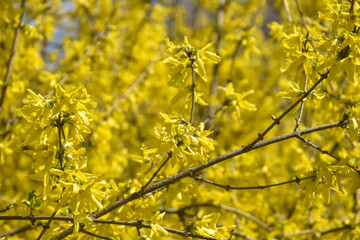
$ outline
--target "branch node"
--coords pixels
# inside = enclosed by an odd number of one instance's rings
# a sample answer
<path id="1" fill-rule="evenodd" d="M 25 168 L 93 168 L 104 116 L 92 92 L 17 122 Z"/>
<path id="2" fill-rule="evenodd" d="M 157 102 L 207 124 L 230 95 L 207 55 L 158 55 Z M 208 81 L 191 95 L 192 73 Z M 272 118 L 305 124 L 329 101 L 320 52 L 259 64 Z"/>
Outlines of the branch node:
<path id="1" fill-rule="evenodd" d="M 258 133 L 258 138 L 259 140 L 263 140 L 263 136 L 264 137 L 262 133 Z"/>

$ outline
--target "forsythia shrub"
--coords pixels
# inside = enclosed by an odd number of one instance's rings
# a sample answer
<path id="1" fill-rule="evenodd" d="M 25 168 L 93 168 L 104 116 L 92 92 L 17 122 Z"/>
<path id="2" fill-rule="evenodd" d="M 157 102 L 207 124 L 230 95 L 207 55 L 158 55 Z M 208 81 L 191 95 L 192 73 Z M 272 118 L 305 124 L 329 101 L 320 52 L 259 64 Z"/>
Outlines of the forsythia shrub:
<path id="1" fill-rule="evenodd" d="M 228 0 L 187 1 L 165 0 L 74 0 L 70 1 L 50 0 L 1 0 L 0 17 L 0 233 L 0 239 L 247 239 L 360 239 L 360 150 L 359 137 L 360 105 L 359 76 L 360 54 L 360 0 L 276 0 L 272 1 Z"/>

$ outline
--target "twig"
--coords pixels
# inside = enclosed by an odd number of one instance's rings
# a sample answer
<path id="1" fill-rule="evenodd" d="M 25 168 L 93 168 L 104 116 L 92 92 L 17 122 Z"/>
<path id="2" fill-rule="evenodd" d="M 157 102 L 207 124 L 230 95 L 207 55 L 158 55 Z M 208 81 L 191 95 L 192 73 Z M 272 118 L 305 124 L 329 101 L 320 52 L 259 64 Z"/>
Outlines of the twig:
<path id="1" fill-rule="evenodd" d="M 302 23 L 310 39 L 310 43 L 315 53 L 317 53 L 317 50 L 314 42 L 311 35 L 310 30 L 309 32 L 308 24 L 306 20 L 300 5 L 298 0 L 295 0 L 297 5 L 298 10 L 300 14 L 302 21 Z"/>
<path id="2" fill-rule="evenodd" d="M 15 235 L 29 230 L 33 228 L 33 226 L 31 225 L 27 225 L 16 229 L 14 229 L 10 231 L 0 234 L 0 238 L 4 238 L 3 237 Z"/>
<path id="3" fill-rule="evenodd" d="M 8 220 L 6 221 L 14 220 L 23 220 L 28 221 L 28 220 L 32 221 L 41 220 L 47 220 L 51 219 L 55 221 L 68 221 L 72 222 L 75 220 L 71 217 L 61 216 L 54 216 L 56 217 L 48 216 L 0 216 L 0 220 Z M 136 227 L 140 229 L 142 228 L 146 228 L 150 229 L 152 227 L 148 224 L 144 224 L 140 221 L 134 222 L 122 221 L 103 219 L 93 219 L 93 222 L 96 223 L 107 224 L 120 225 L 132 227 Z M 165 230 L 171 233 L 179 235 L 185 238 L 188 237 L 200 239 L 213 240 L 220 240 L 217 238 L 204 236 L 196 234 L 191 233 L 185 230 L 183 231 L 175 229 L 164 227 Z M 53 240 L 60 239 L 58 238 L 60 237 L 56 236 L 51 239 Z M 83 227 L 81 225 L 79 231 L 83 231 Z"/>
<path id="4" fill-rule="evenodd" d="M 301 102 L 319 85 L 322 81 L 328 77 L 329 71 L 329 70 L 325 73 L 319 75 L 321 76 L 319 80 L 313 84 L 313 86 L 306 92 L 294 103 L 279 116 L 278 118 L 274 117 L 273 120 L 274 120 L 272 124 L 265 130 L 261 133 L 259 133 L 257 138 L 252 142 L 246 146 L 244 150 L 249 150 L 258 142 L 262 140 L 263 140 L 264 136 L 275 126 L 279 124 L 280 124 L 281 119 L 283 118 Z"/>
<path id="5" fill-rule="evenodd" d="M 210 113 L 209 115 L 203 122 L 205 125 L 215 117 L 217 113 L 219 113 L 222 109 L 223 111 L 223 109 L 226 105 L 225 103 L 221 105 L 214 113 Z"/>
<path id="6" fill-rule="evenodd" d="M 296 237 L 300 235 L 312 234 L 310 235 L 318 234 L 321 236 L 332 233 L 344 230 L 350 230 L 355 228 L 354 226 L 348 225 L 344 225 L 344 226 L 331 229 L 327 230 L 321 230 L 307 229 L 296 232 L 283 234 L 282 237 L 288 238 L 291 237 Z"/>
<path id="7" fill-rule="evenodd" d="M 220 44 L 222 39 L 223 34 L 222 31 L 224 23 L 225 7 L 226 1 L 224 0 L 219 0 L 218 3 L 218 8 L 216 14 L 216 24 L 215 26 L 217 37 L 215 45 L 215 53 L 218 54 L 220 48 Z M 210 96 L 212 96 L 216 95 L 218 86 L 218 72 L 221 62 L 213 65 L 213 70 L 212 81 L 210 89 Z M 208 110 L 209 117 L 210 116 L 214 115 L 214 107 L 211 103 Z"/>
<path id="8" fill-rule="evenodd" d="M 175 183 L 184 178 L 193 176 L 194 174 L 212 166 L 219 163 L 231 158 L 271 144 L 282 141 L 292 138 L 296 137 L 299 133 L 302 135 L 310 133 L 338 127 L 343 127 L 347 120 L 348 119 L 344 119 L 337 122 L 322 125 L 302 130 L 295 133 L 291 133 L 276 137 L 253 144 L 250 148 L 246 146 L 231 152 L 225 154 L 208 161 L 208 164 L 203 164 L 193 167 L 186 171 L 181 172 L 175 175 L 169 177 L 161 181 L 155 183 L 142 190 L 136 192 L 118 200 L 112 203 L 106 207 L 96 212 L 91 215 L 91 219 L 96 219 L 130 202 L 156 190 Z M 59 234 L 51 240 L 59 240 L 64 238 L 72 233 L 74 227 L 70 227 Z"/>
<path id="9" fill-rule="evenodd" d="M 148 181 L 142 188 L 143 189 L 147 187 L 149 185 L 159 172 L 171 158 L 172 156 L 172 150 L 169 150 L 162 158 L 164 161 L 161 165 Z M 223 104 L 212 114 L 214 115 L 209 115 L 208 118 L 203 121 L 204 125 L 205 124 L 215 117 L 215 115 L 221 111 L 224 108 L 225 104 Z M 152 164 L 150 167 L 144 174 L 145 175 L 150 171 L 156 166 L 156 164 Z M 177 145 L 177 147 L 181 146 L 183 143 L 181 140 Z"/>
<path id="10" fill-rule="evenodd" d="M 37 239 L 38 240 L 40 240 L 45 233 L 50 227 L 50 225 L 55 216 L 57 212 L 58 208 L 56 206 L 56 208 L 50 217 L 51 218 L 47 220 L 49 221 L 44 225 L 42 230 Z"/>
<path id="11" fill-rule="evenodd" d="M 194 110 L 195 102 L 195 89 L 196 85 L 195 80 L 195 67 L 193 59 L 192 62 L 191 66 L 192 72 L 192 80 L 191 91 L 192 95 L 191 110 L 190 121 L 190 125 L 193 125 Z"/>
<path id="12" fill-rule="evenodd" d="M 300 178 L 296 177 L 296 179 L 288 181 L 278 183 L 274 184 L 264 185 L 251 186 L 245 187 L 237 187 L 228 185 L 224 185 L 216 183 L 201 177 L 195 176 L 192 177 L 198 181 L 204 182 L 218 187 L 223 188 L 228 191 L 231 190 L 249 190 L 262 189 L 274 187 L 292 183 L 299 183 L 304 180 L 316 178 L 316 176 L 310 176 L 302 178 Z"/>
<path id="13" fill-rule="evenodd" d="M 298 131 L 299 126 L 301 121 L 302 121 L 303 110 L 304 108 L 305 101 L 304 99 L 301 103 L 299 111 L 298 119 L 297 117 L 296 121 L 296 125 L 294 131 Z M 306 92 L 306 90 L 308 82 L 308 77 L 306 74 L 305 79 L 304 88 L 304 92 Z M 285 1 L 287 0 L 283 0 Z"/>
<path id="14" fill-rule="evenodd" d="M 199 165 L 189 169 L 189 170 L 178 173 L 143 189 L 118 200 L 112 203 L 106 207 L 92 214 L 90 218 L 96 219 L 132 201 L 141 197 L 145 194 L 152 192 L 158 189 L 175 183 L 181 179 L 186 177 L 193 176 L 197 172 L 201 171 L 211 166 L 231 158 L 264 146 L 295 137 L 298 134 L 304 134 L 336 127 L 343 127 L 348 119 L 344 118 L 337 122 L 306 129 L 295 133 L 291 133 L 280 136 L 260 142 L 263 138 L 275 125 L 279 124 L 281 119 L 284 117 L 315 89 L 323 80 L 327 78 L 329 71 L 325 72 L 327 73 L 321 75 L 320 79 L 294 103 L 289 108 L 283 112 L 279 118 L 275 118 L 273 123 L 263 132 L 251 143 L 246 146 L 234 151 L 230 152 L 208 161 L 208 163 Z M 57 240 L 62 239 L 72 233 L 73 227 L 70 227 L 52 239 Z"/>
<path id="15" fill-rule="evenodd" d="M 142 190 L 143 189 L 147 188 L 152 181 L 157 175 L 160 171 L 171 158 L 172 156 L 172 152 L 171 150 L 166 154 L 167 156 L 163 162 L 158 168 L 148 181 L 147 181 L 145 185 L 142 186 Z M 177 146 L 179 145 L 178 143 Z"/>
<path id="16" fill-rule="evenodd" d="M 64 150 L 62 142 L 62 131 L 63 123 L 61 117 L 61 109 L 59 114 L 57 122 L 58 134 L 59 146 L 58 157 L 60 165 L 61 170 L 64 170 L 63 160 L 64 156 Z"/>
<path id="17" fill-rule="evenodd" d="M 233 232 L 234 236 L 236 236 L 242 238 L 246 240 L 258 240 L 255 238 L 253 238 L 242 233 L 235 231 Z"/>
<path id="18" fill-rule="evenodd" d="M 284 7 L 288 22 L 292 22 L 291 13 L 290 15 L 289 7 L 287 1 L 288 0 L 283 0 L 283 3 Z"/>
<path id="19" fill-rule="evenodd" d="M 356 0 L 351 0 L 351 5 L 349 11 L 350 14 L 353 14 L 354 5 Z"/>
<path id="20" fill-rule="evenodd" d="M 0 213 L 5 212 L 15 207 L 15 204 L 12 204 L 3 209 L 0 209 Z"/>
<path id="21" fill-rule="evenodd" d="M 90 232 L 85 230 L 86 229 L 83 229 L 80 231 L 86 234 L 100 239 L 113 240 L 112 238 L 108 237 L 101 236 L 97 234 L 93 233 Z"/>
<path id="22" fill-rule="evenodd" d="M 264 222 L 254 216 L 250 215 L 250 214 L 235 208 L 223 205 L 210 203 L 195 203 L 197 204 L 193 204 L 177 209 L 164 209 L 159 211 L 164 211 L 168 213 L 183 213 L 186 209 L 202 207 L 209 207 L 218 208 L 226 211 L 231 212 L 244 217 L 254 222 L 260 226 L 261 227 L 265 229 L 269 232 L 273 229 L 272 228 Z"/>
<path id="23" fill-rule="evenodd" d="M 306 145 L 310 146 L 315 149 L 319 151 L 323 154 L 325 154 L 331 157 L 337 161 L 339 161 L 342 159 L 338 157 L 337 157 L 330 153 L 326 150 L 325 150 L 314 144 L 312 142 L 305 138 L 300 135 L 298 135 L 297 138 L 304 142 Z M 351 164 L 346 163 L 345 165 L 349 167 L 354 170 L 360 174 L 360 170 L 355 166 L 349 165 Z"/>
<path id="24" fill-rule="evenodd" d="M 20 5 L 22 10 L 22 12 L 19 19 L 19 22 L 15 30 L 15 33 L 8 62 L 6 70 L 6 72 L 2 86 L 1 92 L 0 103 L 0 117 L 3 109 L 3 104 L 5 99 L 6 91 L 9 84 L 11 74 L 13 66 L 14 58 L 17 46 L 21 28 L 21 24 L 22 24 L 25 13 L 25 6 L 26 0 L 22 0 Z"/>
<path id="25" fill-rule="evenodd" d="M 61 84 L 62 84 L 66 83 L 68 79 L 71 72 L 75 71 L 84 60 L 85 59 L 86 59 L 92 50 L 93 48 L 94 50 L 95 45 L 100 38 L 104 33 L 104 32 L 95 37 L 91 45 L 89 46 L 87 46 L 87 48 L 84 52 L 84 53 L 71 68 L 67 71 L 59 82 Z M 46 96 L 46 98 L 48 98 L 54 94 L 56 90 L 52 89 Z"/>

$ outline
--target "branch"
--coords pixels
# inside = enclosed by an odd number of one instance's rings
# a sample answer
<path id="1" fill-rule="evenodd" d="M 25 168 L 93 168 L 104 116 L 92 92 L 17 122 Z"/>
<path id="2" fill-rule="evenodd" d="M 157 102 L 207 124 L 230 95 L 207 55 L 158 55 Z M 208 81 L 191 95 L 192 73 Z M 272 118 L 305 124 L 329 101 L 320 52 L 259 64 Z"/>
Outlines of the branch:
<path id="1" fill-rule="evenodd" d="M 289 7 L 287 1 L 288 0 L 283 0 L 283 3 L 284 7 L 288 22 L 292 22 L 291 13 L 290 15 Z"/>
<path id="2" fill-rule="evenodd" d="M 322 153 L 323 154 L 325 154 L 331 157 L 337 161 L 341 161 L 341 158 L 337 157 L 330 153 L 328 151 L 321 148 L 313 143 L 307 139 L 303 137 L 300 135 L 298 135 L 297 138 L 304 142 L 306 145 L 310 146 L 315 149 Z M 346 163 L 345 165 L 356 171 L 360 174 L 360 170 L 355 166 L 349 165 L 351 164 Z"/>
<path id="3" fill-rule="evenodd" d="M 29 221 L 46 220 L 52 219 L 55 221 L 68 221 L 72 222 L 74 221 L 72 217 L 60 216 L 56 216 L 52 218 L 52 216 L 0 216 L 0 220 L 8 220 L 6 221 L 15 220 L 22 220 L 26 221 L 31 220 Z M 135 222 L 123 221 L 112 220 L 104 219 L 93 219 L 93 222 L 96 223 L 107 224 L 120 225 L 139 228 L 139 229 L 144 228 L 152 229 L 150 228 L 152 227 L 148 224 L 144 224 L 140 221 Z M 191 233 L 185 230 L 183 231 L 175 229 L 164 227 L 163 227 L 165 230 L 169 232 L 174 234 L 179 235 L 185 238 L 188 237 L 200 239 L 213 240 L 220 240 L 218 239 L 213 237 L 209 237 Z M 53 240 L 55 239 L 59 239 L 60 234 L 52 238 Z M 84 231 L 82 226 L 80 226 L 80 230 L 78 231 Z M 72 226 L 71 229 L 73 228 Z"/>
<path id="4" fill-rule="evenodd" d="M 58 209 L 57 210 L 57 206 L 56 208 L 48 220 L 48 221 L 44 226 L 43 224 L 43 228 L 37 239 L 38 240 L 40 240 L 45 233 L 50 227 L 50 225 L 54 218 L 56 214 Z"/>
<path id="5" fill-rule="evenodd" d="M 253 238 L 242 233 L 235 231 L 233 233 L 234 236 L 240 237 L 246 240 L 258 240 L 255 238 Z"/>
<path id="6" fill-rule="evenodd" d="M 332 233 L 344 230 L 351 230 L 355 228 L 354 226 L 350 225 L 344 225 L 344 226 L 331 229 L 327 230 L 319 230 L 309 229 L 303 230 L 296 232 L 283 234 L 282 237 L 288 238 L 289 237 L 296 237 L 301 235 L 312 234 L 310 235 L 320 234 L 320 236 L 321 236 Z"/>
<path id="7" fill-rule="evenodd" d="M 0 117 L 3 109 L 3 105 L 5 98 L 7 87 L 8 87 L 13 66 L 14 58 L 17 46 L 21 28 L 21 24 L 22 24 L 25 13 L 25 4 L 26 0 L 22 0 L 21 3 L 20 7 L 22 8 L 22 12 L 19 19 L 19 22 L 15 30 L 15 33 L 8 62 L 5 75 L 4 80 L 2 84 L 1 94 L 0 101 Z"/>
<path id="8" fill-rule="evenodd" d="M 169 150 L 162 158 L 164 161 L 156 171 L 151 177 L 146 184 L 142 186 L 142 190 L 143 189 L 149 186 L 149 185 L 152 181 L 157 175 L 160 171 L 171 158 L 172 156 L 172 150 Z M 205 124 L 215 117 L 215 115 L 221 111 L 224 107 L 227 104 L 223 103 L 212 115 L 207 116 L 209 117 L 202 122 Z M 150 171 L 157 165 L 155 164 L 154 164 L 143 174 L 145 175 Z M 177 142 L 177 147 L 181 146 L 183 143 L 181 140 L 178 144 Z"/>
<path id="9" fill-rule="evenodd" d="M 343 120 L 336 122 L 302 130 L 296 133 L 291 133 L 276 137 L 256 143 L 251 148 L 247 147 L 243 147 L 239 149 L 220 156 L 208 161 L 208 163 L 199 165 L 177 174 L 169 177 L 161 181 L 157 182 L 150 186 L 127 196 L 118 200 L 104 208 L 96 212 L 91 215 L 91 219 L 96 219 L 130 202 L 156 190 L 173 184 L 184 178 L 194 176 L 194 174 L 203 170 L 211 166 L 231 158 L 262 147 L 285 140 L 296 137 L 299 134 L 303 134 L 302 135 L 310 133 L 338 127 L 342 127 L 347 121 L 347 119 L 343 119 Z M 57 240 L 62 239 L 71 234 L 73 230 L 73 227 L 70 227 L 52 239 L 53 240 Z"/>
<path id="10" fill-rule="evenodd" d="M 298 131 L 299 126 L 302 119 L 303 111 L 305 102 L 304 99 L 301 103 L 299 113 L 298 119 L 297 117 L 296 121 L 296 125 L 294 131 Z M 304 88 L 304 92 L 306 92 L 306 90 L 308 82 L 308 77 L 306 74 L 305 79 Z"/>
<path id="11" fill-rule="evenodd" d="M 84 229 L 83 229 L 80 231 L 86 234 L 100 239 L 113 240 L 112 238 L 108 237 L 100 236 L 100 235 L 89 232 Z"/>
<path id="12" fill-rule="evenodd" d="M 84 53 L 77 61 L 65 74 L 59 82 L 61 84 L 62 84 L 66 83 L 69 77 L 70 73 L 76 70 L 83 61 L 83 60 L 87 58 L 90 53 L 95 46 L 98 41 L 105 32 L 104 30 L 102 33 L 95 37 L 91 45 L 89 46 L 87 46 L 87 48 L 84 52 Z M 46 96 L 46 98 L 48 98 L 54 94 L 56 90 L 52 89 Z"/>
<path id="13" fill-rule="evenodd" d="M 31 225 L 25 225 L 25 226 L 15 229 L 12 230 L 4 233 L 0 234 L 0 238 L 4 238 L 3 237 L 15 235 L 29 230 L 33 228 L 33 226 Z"/>
<path id="14" fill-rule="evenodd" d="M 265 229 L 269 232 L 272 231 L 272 228 L 264 222 L 254 216 L 250 215 L 250 214 L 235 208 L 223 205 L 210 203 L 196 203 L 198 204 L 193 204 L 177 209 L 162 209 L 159 211 L 164 211 L 167 213 L 185 214 L 185 210 L 187 209 L 201 207 L 209 207 L 218 208 L 226 211 L 231 212 L 244 217 L 254 222 L 260 226 L 261 227 Z"/>
<path id="15" fill-rule="evenodd" d="M 195 89 L 196 85 L 195 80 L 195 69 L 194 60 L 192 60 L 191 68 L 192 70 L 192 82 L 191 89 L 192 95 L 191 110 L 190 121 L 190 125 L 193 125 L 194 110 L 195 104 Z"/>
<path id="16" fill-rule="evenodd" d="M 231 190 L 249 190 L 262 189 L 269 188 L 277 186 L 285 185 L 286 184 L 295 183 L 300 184 L 301 181 L 309 179 L 313 179 L 317 177 L 315 176 L 311 176 L 300 178 L 296 177 L 296 179 L 288 181 L 278 183 L 274 184 L 264 185 L 251 186 L 245 187 L 236 187 L 228 185 L 224 185 L 216 183 L 201 177 L 195 176 L 192 177 L 198 181 L 204 182 L 218 187 L 223 188 L 228 191 Z"/>
<path id="17" fill-rule="evenodd" d="M 323 125 L 303 130 L 296 133 L 290 133 L 260 142 L 263 138 L 275 125 L 279 124 L 281 119 L 293 109 L 298 104 L 312 92 L 323 80 L 327 78 L 329 71 L 325 72 L 327 73 L 321 75 L 320 79 L 306 92 L 282 114 L 281 114 L 279 118 L 275 118 L 273 123 L 262 133 L 258 135 L 258 138 L 248 145 L 237 150 L 230 152 L 208 161 L 208 163 L 199 165 L 188 170 L 169 177 L 150 186 L 118 200 L 104 208 L 94 213 L 90 216 L 92 219 L 96 219 L 128 203 L 160 188 L 173 184 L 186 177 L 193 176 L 197 172 L 201 171 L 211 166 L 231 158 L 264 146 L 295 137 L 298 134 L 304 134 L 336 127 L 343 127 L 348 119 L 344 117 L 342 120 L 337 122 Z M 72 233 L 74 227 L 70 227 L 52 239 L 53 240 L 57 240 L 62 239 Z"/>
<path id="18" fill-rule="evenodd" d="M 300 4 L 299 5 L 299 0 L 295 0 L 297 5 L 298 10 L 300 14 L 302 21 L 302 23 L 310 39 L 311 46 L 312 46 L 315 53 L 317 53 L 317 50 L 314 42 L 312 38 L 311 34 L 309 30 L 308 25 L 302 10 Z"/>

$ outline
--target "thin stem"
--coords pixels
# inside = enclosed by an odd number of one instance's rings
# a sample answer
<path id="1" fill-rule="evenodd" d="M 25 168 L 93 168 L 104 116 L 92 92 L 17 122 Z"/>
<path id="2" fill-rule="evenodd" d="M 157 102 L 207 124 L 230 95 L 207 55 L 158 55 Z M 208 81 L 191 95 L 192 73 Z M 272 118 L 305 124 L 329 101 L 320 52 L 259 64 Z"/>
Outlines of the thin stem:
<path id="1" fill-rule="evenodd" d="M 20 34 L 21 26 L 25 13 L 25 6 L 26 0 L 22 0 L 20 5 L 22 10 L 22 12 L 19 19 L 19 22 L 15 30 L 15 33 L 8 62 L 4 79 L 1 90 L 0 105 L 0 117 L 3 109 L 3 105 L 5 98 L 7 87 L 8 87 L 13 66 L 14 58 Z"/>
<path id="2" fill-rule="evenodd" d="M 287 1 L 288 0 L 283 0 L 283 3 L 284 7 L 288 22 L 292 22 L 292 18 L 290 13 L 289 8 Z"/>
<path id="3" fill-rule="evenodd" d="M 33 228 L 33 226 L 31 225 L 27 225 L 16 229 L 11 230 L 7 232 L 0 234 L 0 238 L 4 238 L 3 237 L 15 235 L 20 233 L 25 232 Z"/>
<path id="4" fill-rule="evenodd" d="M 299 0 L 295 0 L 297 5 L 298 10 L 300 14 L 302 21 L 302 23 L 304 27 L 308 34 L 310 41 L 310 43 L 315 53 L 317 53 L 317 50 L 314 42 L 312 38 L 311 34 L 309 30 L 307 21 L 306 20 L 300 5 Z"/>
<path id="5" fill-rule="evenodd" d="M 272 228 L 264 222 L 252 215 L 236 208 L 231 207 L 224 205 L 209 203 L 195 203 L 197 204 L 193 204 L 177 209 L 167 209 L 161 210 L 159 211 L 164 211 L 167 213 L 174 213 L 179 214 L 183 213 L 186 209 L 202 207 L 209 207 L 218 208 L 223 210 L 229 212 L 242 216 L 254 222 L 260 226 L 261 227 L 265 229 L 269 232 L 273 229 Z"/>
<path id="6" fill-rule="evenodd" d="M 347 118 L 343 117 L 345 118 L 340 121 L 336 122 L 322 125 L 306 129 L 296 132 L 289 133 L 281 136 L 276 137 L 253 144 L 250 148 L 248 147 L 243 147 L 239 149 L 225 154 L 208 161 L 208 163 L 199 165 L 177 174 L 169 177 L 161 181 L 155 183 L 151 185 L 146 188 L 129 195 L 116 201 L 112 203 L 106 207 L 96 212 L 91 215 L 91 219 L 96 219 L 130 202 L 142 197 L 147 194 L 155 191 L 159 189 L 173 184 L 184 178 L 194 176 L 194 174 L 221 162 L 226 160 L 265 146 L 292 138 L 295 138 L 298 134 L 302 135 L 333 128 L 342 127 L 347 122 Z M 73 226 L 58 234 L 51 240 L 58 240 L 62 239 L 71 234 L 73 230 Z"/>
<path id="7" fill-rule="evenodd" d="M 256 143 L 263 139 L 266 134 L 275 126 L 279 124 L 280 124 L 280 120 L 283 118 L 301 102 L 317 87 L 320 83 L 328 77 L 329 71 L 328 71 L 324 74 L 319 74 L 321 75 L 320 79 L 316 82 L 314 84 L 309 90 L 310 91 L 305 92 L 300 98 L 287 109 L 281 114 L 279 118 L 274 117 L 274 120 L 272 124 L 265 130 L 261 133 L 258 134 L 258 138 L 253 141 L 252 143 L 248 144 L 245 148 L 245 150 L 251 149 Z"/>
<path id="8" fill-rule="evenodd" d="M 344 226 L 331 229 L 327 230 L 321 230 L 307 229 L 296 232 L 283 234 L 282 237 L 288 238 L 291 237 L 297 237 L 297 236 L 310 234 L 313 235 L 317 234 L 321 236 L 332 233 L 345 230 L 350 230 L 355 228 L 354 226 L 348 225 L 344 225 Z"/>
<path id="9" fill-rule="evenodd" d="M 214 113 L 213 115 L 209 115 L 203 122 L 205 125 L 217 115 L 220 111 L 224 109 L 225 105 L 226 104 L 222 104 Z M 162 159 L 166 159 L 164 163 L 168 161 L 171 157 L 168 156 L 172 154 L 172 150 L 169 150 L 162 158 Z M 154 163 L 147 169 L 143 175 L 145 175 L 153 169 L 156 165 L 156 163 Z M 184 143 L 180 142 L 177 145 L 178 148 L 180 146 Z M 153 175 L 153 176 L 159 173 L 158 172 L 157 170 L 157 173 Z M 158 169 L 158 170 L 161 169 L 162 167 Z"/>
<path id="10" fill-rule="evenodd" d="M 44 234 L 50 227 L 50 225 L 55 216 L 57 212 L 58 208 L 56 206 L 56 208 L 48 220 L 48 222 L 44 225 L 42 230 L 37 239 L 38 240 L 40 240 Z"/>
<path id="11" fill-rule="evenodd" d="M 58 153 L 58 157 L 60 165 L 61 170 L 64 170 L 63 161 L 64 155 L 64 151 L 62 141 L 62 135 L 63 131 L 62 129 L 63 125 L 61 117 L 61 110 L 58 116 L 57 126 L 58 130 L 59 149 Z"/>
<path id="12" fill-rule="evenodd" d="M 313 143 L 307 139 L 303 137 L 300 135 L 298 135 L 297 138 L 304 142 L 306 145 L 310 146 L 315 149 L 319 151 L 323 154 L 325 154 L 331 157 L 337 161 L 341 161 L 341 158 L 337 157 L 330 153 L 328 151 L 321 148 Z M 345 165 L 350 168 L 354 170 L 360 174 L 360 170 L 355 166 L 349 165 L 351 164 L 346 163 Z"/>
<path id="13" fill-rule="evenodd" d="M 191 65 L 192 73 L 192 83 L 191 87 L 192 95 L 191 112 L 190 119 L 190 125 L 193 125 L 194 110 L 195 104 L 195 89 L 196 85 L 195 80 L 195 69 L 194 60 Z"/>
<path id="14" fill-rule="evenodd" d="M 255 238 L 253 238 L 242 233 L 235 231 L 233 232 L 234 236 L 236 236 L 242 238 L 246 240 L 258 240 Z"/>
<path id="15" fill-rule="evenodd" d="M 85 230 L 86 229 L 83 229 L 80 231 L 90 236 L 92 236 L 100 239 L 113 240 L 112 238 L 108 237 L 101 236 L 97 234 L 93 233 L 90 232 Z"/>
<path id="16" fill-rule="evenodd" d="M 195 176 L 192 177 L 198 181 L 204 182 L 218 187 L 223 188 L 228 191 L 231 190 L 252 190 L 269 188 L 283 185 L 293 183 L 297 183 L 298 185 L 301 181 L 309 179 L 313 179 L 317 177 L 315 176 L 311 176 L 300 178 L 297 177 L 293 180 L 282 182 L 274 184 L 264 185 L 251 186 L 243 187 L 239 187 L 227 185 L 218 184 L 218 183 L 211 181 L 201 177 Z"/>
<path id="17" fill-rule="evenodd" d="M 217 17 L 216 15 L 217 20 L 215 24 L 216 33 L 217 37 L 215 45 L 215 53 L 218 54 L 223 35 L 222 31 L 224 23 L 225 8 L 225 4 L 226 4 L 225 0 L 218 0 L 218 8 L 216 13 Z M 212 96 L 216 95 L 218 86 L 218 73 L 221 62 L 217 64 L 214 64 L 213 69 L 212 81 L 210 91 L 210 96 Z M 210 116 L 215 114 L 214 113 L 214 105 L 210 104 L 208 109 L 208 113 Z"/>
<path id="18" fill-rule="evenodd" d="M 305 99 L 301 102 L 301 103 L 299 111 L 299 115 L 297 119 L 296 120 L 296 125 L 294 131 L 298 131 L 299 126 L 301 121 L 302 121 L 303 109 L 304 109 Z M 306 90 L 308 82 L 308 77 L 306 74 L 305 78 L 304 87 L 304 92 L 306 92 Z"/>
<path id="19" fill-rule="evenodd" d="M 329 71 L 321 75 L 320 79 L 305 93 L 282 114 L 279 118 L 275 118 L 273 123 L 262 133 L 258 135 L 258 138 L 248 145 L 237 150 L 230 152 L 208 161 L 208 163 L 199 165 L 188 170 L 169 177 L 146 188 L 129 195 L 114 202 L 102 209 L 92 214 L 90 218 L 94 219 L 98 218 L 128 203 L 160 188 L 173 184 L 186 177 L 193 176 L 197 172 L 201 171 L 211 166 L 231 158 L 264 146 L 295 137 L 299 134 L 305 134 L 309 133 L 337 127 L 343 127 L 348 120 L 348 116 L 344 116 L 344 118 L 337 122 L 323 125 L 299 131 L 296 133 L 291 133 L 280 136 L 260 142 L 259 142 L 275 125 L 279 124 L 281 119 L 284 117 L 315 89 L 323 80 L 327 78 Z M 73 227 L 70 227 L 53 238 L 53 240 L 62 239 L 72 233 Z"/>
<path id="20" fill-rule="evenodd" d="M 354 5 L 356 0 L 351 0 L 351 5 L 349 11 L 350 14 L 353 14 Z"/>
<path id="21" fill-rule="evenodd" d="M 56 216 L 52 218 L 52 216 L 0 216 L 0 220 L 7 220 L 5 221 L 17 220 L 32 221 L 47 220 L 51 219 L 55 221 L 61 221 L 74 222 L 74 219 L 72 217 L 62 216 Z M 136 222 L 121 221 L 104 219 L 93 219 L 93 222 L 96 223 L 107 224 L 120 225 L 132 227 L 136 227 L 140 229 L 142 228 L 146 228 L 150 229 L 152 227 L 148 224 L 144 224 L 140 221 Z M 189 237 L 198 239 L 215 240 L 220 240 L 217 238 L 204 236 L 196 234 L 191 233 L 185 230 L 183 231 L 175 229 L 164 227 L 165 230 L 171 233 L 185 237 Z M 54 240 L 59 239 L 63 239 L 56 236 L 51 239 Z M 78 231 L 83 231 L 83 226 L 82 228 Z"/>
<path id="22" fill-rule="evenodd" d="M 167 156 L 163 162 L 151 177 L 147 182 L 146 184 L 142 186 L 142 190 L 143 189 L 147 188 L 152 181 L 157 175 L 160 171 L 171 158 L 172 156 L 172 151 L 169 151 L 167 154 Z"/>

